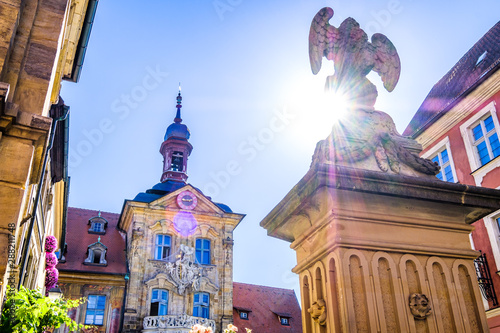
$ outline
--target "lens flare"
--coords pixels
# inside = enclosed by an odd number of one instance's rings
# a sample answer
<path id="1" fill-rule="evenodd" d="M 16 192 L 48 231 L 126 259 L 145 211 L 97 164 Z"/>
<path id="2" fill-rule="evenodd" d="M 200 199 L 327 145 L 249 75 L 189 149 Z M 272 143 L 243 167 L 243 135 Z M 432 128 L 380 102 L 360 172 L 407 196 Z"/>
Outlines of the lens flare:
<path id="1" fill-rule="evenodd" d="M 330 91 L 326 91 L 323 96 L 321 103 L 325 111 L 331 115 L 331 119 L 335 122 L 339 121 L 346 117 L 349 108 L 349 104 L 344 96 L 344 95 Z"/>
<path id="2" fill-rule="evenodd" d="M 184 211 L 180 211 L 174 216 L 173 223 L 175 229 L 181 236 L 186 237 L 191 236 L 195 231 L 198 224 L 195 218 L 192 213 Z"/>

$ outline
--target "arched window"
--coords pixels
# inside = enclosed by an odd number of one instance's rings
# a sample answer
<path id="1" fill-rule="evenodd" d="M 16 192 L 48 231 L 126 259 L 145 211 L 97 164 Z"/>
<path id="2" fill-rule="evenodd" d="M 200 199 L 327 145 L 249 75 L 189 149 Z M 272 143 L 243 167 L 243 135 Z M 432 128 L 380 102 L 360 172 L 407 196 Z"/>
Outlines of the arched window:
<path id="1" fill-rule="evenodd" d="M 150 311 L 150 316 L 160 316 L 167 315 L 168 311 L 168 290 L 160 289 L 153 289 L 152 291 Z"/>
<path id="2" fill-rule="evenodd" d="M 183 170 L 183 153 L 178 151 L 174 151 L 172 155 L 171 162 L 170 170 L 182 172 Z"/>
<path id="3" fill-rule="evenodd" d="M 195 249 L 196 259 L 199 264 L 207 265 L 211 264 L 211 241 L 208 239 L 196 239 Z"/>
<path id="4" fill-rule="evenodd" d="M 207 293 L 195 293 L 194 295 L 193 310 L 193 316 L 196 317 L 209 318 L 210 300 L 210 295 Z"/>
<path id="5" fill-rule="evenodd" d="M 103 244 L 100 241 L 100 237 L 99 235 L 98 241 L 88 246 L 87 257 L 84 261 L 84 264 L 91 265 L 107 265 L 106 256 L 107 247 Z"/>
<path id="6" fill-rule="evenodd" d="M 164 235 L 158 234 L 160 235 L 156 235 L 155 248 L 155 252 L 154 259 L 159 260 L 167 260 L 170 255 L 171 249 L 171 237 L 168 235 Z"/>

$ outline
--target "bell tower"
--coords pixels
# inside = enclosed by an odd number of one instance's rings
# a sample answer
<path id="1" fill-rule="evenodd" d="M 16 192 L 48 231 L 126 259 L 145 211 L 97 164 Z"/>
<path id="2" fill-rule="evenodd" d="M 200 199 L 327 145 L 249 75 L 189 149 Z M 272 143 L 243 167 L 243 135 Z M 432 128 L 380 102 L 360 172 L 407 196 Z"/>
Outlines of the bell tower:
<path id="1" fill-rule="evenodd" d="M 181 115 L 182 99 L 180 88 L 177 98 L 177 111 L 173 122 L 167 129 L 160 151 L 164 158 L 163 172 L 160 181 L 163 183 L 169 181 L 186 182 L 187 178 L 187 160 L 193 148 L 189 142 L 190 132 L 186 125 L 182 123 Z"/>

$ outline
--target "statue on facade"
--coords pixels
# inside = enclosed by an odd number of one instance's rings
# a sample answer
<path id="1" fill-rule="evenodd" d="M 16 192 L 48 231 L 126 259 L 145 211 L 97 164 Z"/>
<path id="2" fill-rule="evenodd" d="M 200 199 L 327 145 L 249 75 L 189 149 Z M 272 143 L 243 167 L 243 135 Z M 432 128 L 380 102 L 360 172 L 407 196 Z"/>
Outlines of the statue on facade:
<path id="1" fill-rule="evenodd" d="M 194 248 L 181 244 L 179 258 L 174 263 L 170 262 L 166 263 L 167 279 L 177 287 L 178 294 L 183 295 L 188 288 L 195 290 L 199 290 L 202 272 L 202 268 L 195 262 L 194 253 Z"/>
<path id="2" fill-rule="evenodd" d="M 400 61 L 395 47 L 387 37 L 378 33 L 373 35 L 370 43 L 366 34 L 353 18 L 346 18 L 337 29 L 328 22 L 333 16 L 333 10 L 327 7 L 320 10 L 312 21 L 309 38 L 309 51 L 311 68 L 314 75 L 321 69 L 322 57 L 333 60 L 335 73 L 327 78 L 325 87 L 328 93 L 334 93 L 341 96 L 348 106 L 349 118 L 335 127 L 331 137 L 318 143 L 313 159 L 313 163 L 333 162 L 355 167 L 415 176 L 428 175 L 435 176 L 439 171 L 439 166 L 431 161 L 419 157 L 420 145 L 413 140 L 402 136 L 398 133 L 391 117 L 385 113 L 374 109 L 374 105 L 378 94 L 375 85 L 365 77 L 373 70 L 380 75 L 386 89 L 391 93 L 399 80 L 400 70 Z"/>

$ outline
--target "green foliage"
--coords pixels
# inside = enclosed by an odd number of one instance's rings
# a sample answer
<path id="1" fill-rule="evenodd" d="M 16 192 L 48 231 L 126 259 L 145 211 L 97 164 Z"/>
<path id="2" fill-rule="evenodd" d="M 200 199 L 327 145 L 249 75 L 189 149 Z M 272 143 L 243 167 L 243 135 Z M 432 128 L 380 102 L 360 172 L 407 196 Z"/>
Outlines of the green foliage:
<path id="1" fill-rule="evenodd" d="M 75 300 L 69 300 L 61 298 L 57 299 L 53 299 L 43 296 L 39 290 L 30 290 L 21 286 L 19 292 L 9 286 L 7 292 L 7 298 L 4 304 L 1 316 L 0 325 L 0 333 L 15 332 L 24 332 L 37 333 L 59 328 L 62 324 L 66 324 L 70 331 L 75 331 L 84 328 L 84 326 L 73 321 L 68 315 L 68 310 L 77 307 L 85 301 L 85 299 Z"/>

